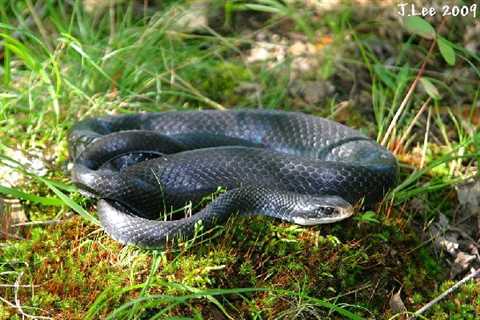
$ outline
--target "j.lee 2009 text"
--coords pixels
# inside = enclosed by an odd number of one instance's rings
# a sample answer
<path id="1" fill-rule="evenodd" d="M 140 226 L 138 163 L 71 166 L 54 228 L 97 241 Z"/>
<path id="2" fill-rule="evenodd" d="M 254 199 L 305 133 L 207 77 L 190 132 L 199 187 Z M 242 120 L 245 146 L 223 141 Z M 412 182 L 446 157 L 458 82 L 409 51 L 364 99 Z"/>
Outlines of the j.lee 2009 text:
<path id="1" fill-rule="evenodd" d="M 429 16 L 434 16 L 438 14 L 445 16 L 460 16 L 464 17 L 470 15 L 476 18 L 477 14 L 477 4 L 467 5 L 444 5 L 439 7 L 431 6 L 416 6 L 415 4 L 405 3 L 398 4 L 399 9 L 398 14 L 402 16 L 420 16 L 424 17 Z"/>

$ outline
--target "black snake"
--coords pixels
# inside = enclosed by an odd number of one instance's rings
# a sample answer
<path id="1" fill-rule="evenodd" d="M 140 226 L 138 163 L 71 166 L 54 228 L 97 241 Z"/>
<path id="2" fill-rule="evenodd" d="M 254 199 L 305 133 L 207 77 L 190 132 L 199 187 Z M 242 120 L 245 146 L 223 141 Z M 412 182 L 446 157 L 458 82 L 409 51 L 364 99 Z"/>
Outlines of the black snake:
<path id="1" fill-rule="evenodd" d="M 233 213 L 266 215 L 302 225 L 310 225 L 335 222 L 350 216 L 353 212 L 353 205 L 360 203 L 369 207 L 379 201 L 396 180 L 397 164 L 395 157 L 387 150 L 356 130 L 326 119 L 293 112 L 250 110 L 233 111 L 194 111 L 132 114 L 89 119 L 76 124 L 69 135 L 69 151 L 73 161 L 72 180 L 86 194 L 100 199 L 97 206 L 98 216 L 106 232 L 118 241 L 148 247 L 162 246 L 167 238 L 174 238 L 180 234 L 191 236 L 199 222 L 206 228 L 225 220 Z M 183 206 L 190 201 L 196 203 L 215 192 L 220 186 L 226 191 L 196 214 L 175 220 L 162 221 L 160 213 Z"/>

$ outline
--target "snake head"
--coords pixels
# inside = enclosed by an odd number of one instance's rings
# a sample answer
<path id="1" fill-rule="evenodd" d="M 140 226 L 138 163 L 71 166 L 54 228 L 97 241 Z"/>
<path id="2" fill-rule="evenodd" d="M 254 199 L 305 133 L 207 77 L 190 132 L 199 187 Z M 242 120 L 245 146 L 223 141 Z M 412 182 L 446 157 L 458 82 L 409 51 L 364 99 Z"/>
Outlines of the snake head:
<path id="1" fill-rule="evenodd" d="M 310 225 L 324 224 L 333 223 L 342 220 L 351 216 L 354 212 L 353 206 L 348 202 L 342 198 L 337 196 L 318 196 L 314 197 L 310 197 L 307 201 L 302 201 L 297 204 L 293 214 L 291 215 L 291 219 L 294 223 L 307 226 Z"/>

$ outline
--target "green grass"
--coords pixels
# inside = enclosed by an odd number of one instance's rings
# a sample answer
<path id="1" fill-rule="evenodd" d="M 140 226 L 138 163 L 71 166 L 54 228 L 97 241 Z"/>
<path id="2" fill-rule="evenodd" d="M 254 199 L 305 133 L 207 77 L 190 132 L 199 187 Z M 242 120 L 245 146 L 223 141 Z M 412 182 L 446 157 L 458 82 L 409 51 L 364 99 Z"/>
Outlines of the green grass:
<path id="1" fill-rule="evenodd" d="M 0 242 L 0 318 L 21 319 L 23 314 L 66 319 L 163 319 L 167 317 L 182 319 L 273 319 L 277 318 L 326 319 L 394 318 L 388 306 L 389 293 L 403 285 L 402 298 L 411 313 L 453 284 L 448 278 L 448 265 L 419 234 L 441 212 L 451 217 L 456 208 L 454 185 L 475 173 L 480 157 L 480 141 L 474 113 L 479 97 L 479 56 L 466 51 L 461 44 L 462 23 L 451 21 L 447 37 L 455 46 L 457 65 L 448 68 L 436 48 L 427 59 L 430 42 L 404 32 L 400 38 L 383 34 L 378 30 L 402 31 L 401 26 L 389 20 L 377 22 L 363 19 L 361 9 L 345 5 L 320 18 L 300 6 L 272 1 L 228 2 L 216 4 L 218 12 L 236 21 L 202 33 L 185 33 L 175 24 L 184 1 L 165 3 L 153 16 L 137 17 L 132 5 L 124 4 L 97 16 L 84 13 L 78 0 L 71 5 L 46 0 L 40 20 L 27 23 L 34 9 L 30 1 L 1 1 L 0 6 L 0 38 L 3 42 L 0 101 L 0 166 L 22 177 L 15 186 L 4 185 L 0 172 L 0 194 L 20 200 L 30 220 L 39 224 L 22 228 L 22 240 L 8 240 Z M 236 217 L 203 238 L 159 251 L 147 251 L 120 245 L 103 233 L 95 220 L 93 203 L 77 194 L 68 179 L 67 131 L 78 119 L 109 113 L 203 109 L 223 109 L 236 107 L 293 110 L 338 119 L 365 132 L 395 151 L 401 162 L 400 182 L 376 211 L 360 214 L 342 224 L 305 228 L 262 217 Z M 319 67 L 304 74 L 304 80 L 332 81 L 336 93 L 319 103 L 311 105 L 287 92 L 294 69 L 291 57 L 271 68 L 267 63 L 247 63 L 245 59 L 257 33 L 267 32 L 289 28 L 315 44 L 326 35 L 332 39 L 319 56 Z M 426 314 L 431 319 L 472 319 L 480 313 L 480 291 L 473 281 Z M 418 88 L 407 101 L 406 94 L 425 60 L 425 76 L 441 93 L 441 99 L 431 99 L 418 118 L 417 114 L 429 95 Z M 253 30 L 242 30 L 240 13 L 248 9 L 275 14 Z M 12 154 L 13 149 L 40 156 L 48 172 L 40 176 Z M 384 42 L 392 47 L 394 59 L 387 65 L 374 44 Z M 464 69 L 477 76 L 472 81 L 455 80 L 443 72 Z M 422 201 L 424 211 L 415 211 L 411 199 Z M 342 102 L 349 100 L 346 116 L 342 116 Z M 425 136 L 425 121 L 429 116 L 430 132 Z M 369 105 L 360 101 L 361 94 L 369 96 Z M 466 117 L 455 111 L 461 108 L 469 110 Z M 462 97 L 463 105 L 455 104 Z"/>

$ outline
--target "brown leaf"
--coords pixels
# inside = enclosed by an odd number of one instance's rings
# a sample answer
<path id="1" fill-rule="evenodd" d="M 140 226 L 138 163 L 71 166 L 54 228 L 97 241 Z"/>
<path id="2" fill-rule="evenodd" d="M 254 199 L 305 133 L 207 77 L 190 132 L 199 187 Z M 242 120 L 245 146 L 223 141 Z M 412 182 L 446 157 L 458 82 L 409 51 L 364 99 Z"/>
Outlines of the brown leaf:
<path id="1" fill-rule="evenodd" d="M 392 294 L 389 301 L 389 305 L 392 312 L 394 314 L 404 313 L 407 312 L 407 309 L 404 304 L 401 298 L 401 287 L 397 292 Z"/>
<path id="2" fill-rule="evenodd" d="M 23 228 L 14 226 L 16 224 L 27 222 L 28 220 L 22 205 L 18 199 L 4 199 L 0 198 L 0 239 L 6 240 L 7 239 L 22 239 L 22 234 Z"/>

